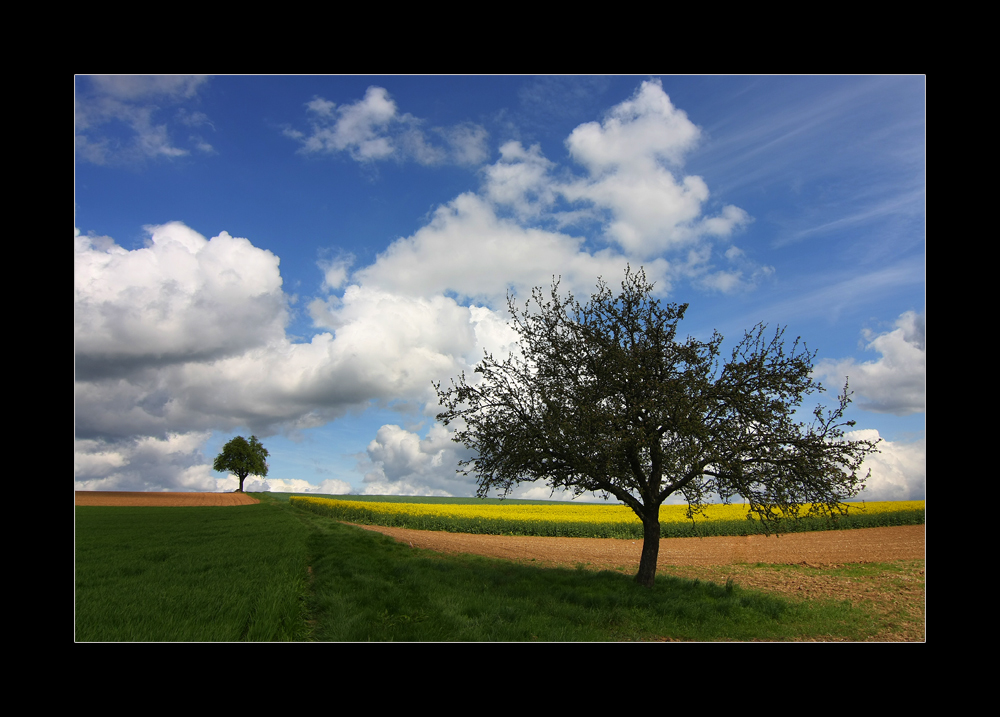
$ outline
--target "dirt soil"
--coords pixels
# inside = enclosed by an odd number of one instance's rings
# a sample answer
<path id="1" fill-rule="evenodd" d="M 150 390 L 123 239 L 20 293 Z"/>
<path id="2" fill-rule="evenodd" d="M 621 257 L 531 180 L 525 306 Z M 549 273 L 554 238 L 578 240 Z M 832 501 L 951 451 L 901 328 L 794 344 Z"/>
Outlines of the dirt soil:
<path id="1" fill-rule="evenodd" d="M 876 562 L 924 558 L 924 525 L 883 528 L 795 533 L 785 535 L 693 538 L 671 538 L 660 540 L 658 567 L 745 564 L 750 563 L 823 565 L 847 563 Z M 418 547 L 444 552 L 472 553 L 499 558 L 574 566 L 578 563 L 597 569 L 614 569 L 623 565 L 638 565 L 642 546 L 642 540 L 479 535 L 361 525 L 357 527 L 377 531 Z"/>
<path id="2" fill-rule="evenodd" d="M 75 506 L 147 506 L 162 507 L 191 506 L 228 506 L 258 504 L 259 500 L 244 493 L 172 492 L 128 492 L 106 491 L 75 491 Z"/>
<path id="3" fill-rule="evenodd" d="M 799 533 L 771 536 L 672 538 L 661 540 L 658 562 L 658 574 L 706 580 L 723 584 L 730 578 L 742 588 L 774 592 L 794 600 L 847 600 L 869 612 L 877 624 L 873 641 L 924 642 L 925 636 L 925 525 Z M 356 526 L 386 534 L 413 547 L 453 553 L 470 553 L 544 566 L 581 567 L 594 570 L 612 570 L 633 574 L 638 567 L 642 540 L 566 538 L 476 535 L 361 525 Z"/>

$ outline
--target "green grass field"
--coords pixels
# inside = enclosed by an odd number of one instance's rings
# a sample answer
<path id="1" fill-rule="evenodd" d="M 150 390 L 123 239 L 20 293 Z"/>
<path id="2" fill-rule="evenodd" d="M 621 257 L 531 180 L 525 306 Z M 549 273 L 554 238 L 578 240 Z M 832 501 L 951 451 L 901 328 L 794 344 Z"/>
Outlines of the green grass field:
<path id="1" fill-rule="evenodd" d="M 264 501 L 259 505 L 232 507 L 76 507 L 76 640 L 81 641 L 262 641 L 303 639 L 306 634 L 306 581 L 308 528 L 287 507 Z"/>
<path id="2" fill-rule="evenodd" d="M 410 548 L 382 535 L 341 524 L 329 517 L 293 508 L 286 495 L 262 493 L 260 505 L 235 507 L 163 508 L 76 507 L 76 641 L 482 641 L 765 640 L 866 640 L 885 629 L 878 615 L 842 600 L 793 601 L 727 584 L 673 577 L 661 569 L 653 589 L 643 588 L 623 573 L 559 568 L 538 568 L 474 556 L 451 556 Z"/>

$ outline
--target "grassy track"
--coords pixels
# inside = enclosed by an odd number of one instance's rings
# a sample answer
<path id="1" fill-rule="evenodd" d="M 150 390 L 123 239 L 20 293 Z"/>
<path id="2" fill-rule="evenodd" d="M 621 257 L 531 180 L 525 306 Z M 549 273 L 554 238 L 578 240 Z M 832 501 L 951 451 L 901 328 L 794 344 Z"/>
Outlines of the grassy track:
<path id="1" fill-rule="evenodd" d="M 530 567 L 476 556 L 449 556 L 411 548 L 380 534 L 343 525 L 332 518 L 291 507 L 286 496 L 262 493 L 260 505 L 231 508 L 77 508 L 77 640 L 136 641 L 161 640 L 224 641 L 249 640 L 400 641 L 809 640 L 865 640 L 885 631 L 881 616 L 843 600 L 791 600 L 726 584 L 672 577 L 661 571 L 652 589 L 642 588 L 623 573 Z"/>

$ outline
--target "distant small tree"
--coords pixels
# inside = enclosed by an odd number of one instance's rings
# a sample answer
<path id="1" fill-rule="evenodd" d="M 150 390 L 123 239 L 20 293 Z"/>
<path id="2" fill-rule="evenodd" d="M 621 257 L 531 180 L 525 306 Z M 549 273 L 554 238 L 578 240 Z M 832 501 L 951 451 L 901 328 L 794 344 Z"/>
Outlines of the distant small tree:
<path id="1" fill-rule="evenodd" d="M 855 424 L 841 419 L 850 399 L 846 383 L 837 408 L 826 414 L 817 406 L 811 425 L 793 421 L 793 413 L 806 394 L 825 390 L 812 379 L 812 354 L 797 339 L 787 352 L 781 329 L 768 339 L 764 323 L 747 332 L 720 370 L 718 357 L 723 337 L 716 332 L 709 341 L 677 340 L 677 327 L 689 305 L 659 305 L 642 269 L 635 275 L 627 268 L 621 294 L 616 297 L 602 280 L 587 306 L 560 297 L 554 280 L 549 302 L 537 287 L 531 294 L 538 310 L 518 312 L 512 296 L 507 302 L 521 350 L 500 362 L 488 353 L 474 370 L 482 380 L 470 385 L 464 374 L 446 390 L 434 383 L 443 412 L 436 417 L 446 425 L 456 423 L 455 439 L 476 455 L 460 464 L 463 474 L 475 473 L 480 498 L 495 488 L 505 497 L 518 482 L 545 481 L 553 489 L 572 489 L 576 495 L 591 491 L 618 499 L 632 509 L 643 523 L 644 541 L 636 581 L 647 586 L 654 582 L 660 537 L 659 508 L 667 497 L 678 492 L 687 500 L 690 519 L 716 496 L 727 504 L 736 497 L 748 503 L 748 517 L 759 517 L 765 529 L 779 518 L 798 518 L 800 514 L 841 515 L 847 507 L 841 502 L 859 493 L 866 479 L 857 474 L 866 455 L 876 450 L 876 441 L 843 441 L 843 428 Z"/>
<path id="2" fill-rule="evenodd" d="M 238 492 L 243 492 L 244 481 L 248 475 L 266 477 L 269 468 L 265 460 L 269 454 L 267 450 L 259 441 L 256 436 L 251 436 L 249 442 L 241 436 L 237 436 L 224 445 L 222 452 L 214 459 L 213 467 L 215 471 L 230 473 L 236 475 L 239 479 L 239 485 Z"/>

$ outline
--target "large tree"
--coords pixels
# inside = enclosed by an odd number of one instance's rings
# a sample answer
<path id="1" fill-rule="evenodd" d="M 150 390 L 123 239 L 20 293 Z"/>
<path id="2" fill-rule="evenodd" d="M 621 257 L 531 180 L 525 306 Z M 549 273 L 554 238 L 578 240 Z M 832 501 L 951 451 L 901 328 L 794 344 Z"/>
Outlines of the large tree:
<path id="1" fill-rule="evenodd" d="M 659 304 L 643 272 L 626 269 L 621 294 L 616 297 L 602 279 L 587 306 L 560 296 L 556 279 L 548 301 L 538 287 L 520 313 L 511 295 L 507 301 L 521 349 L 499 362 L 488 352 L 474 370 L 480 380 L 469 383 L 464 373 L 446 389 L 434 383 L 443 412 L 436 417 L 446 425 L 455 424 L 454 440 L 469 448 L 475 456 L 460 463 L 460 473 L 476 476 L 480 498 L 494 490 L 505 496 L 520 482 L 545 481 L 554 489 L 572 489 L 576 495 L 591 491 L 626 503 L 644 523 L 644 542 L 636 581 L 646 586 L 654 584 L 660 536 L 659 510 L 666 497 L 678 492 L 687 500 L 690 519 L 712 500 L 745 502 L 767 529 L 779 518 L 843 514 L 845 501 L 865 486 L 859 470 L 866 455 L 876 450 L 876 442 L 843 440 L 844 411 L 850 401 L 846 383 L 837 408 L 825 412 L 817 406 L 808 425 L 793 418 L 804 396 L 825 389 L 811 378 L 814 355 L 798 339 L 786 350 L 782 328 L 769 335 L 764 323 L 745 333 L 722 366 L 718 358 L 723 337 L 716 332 L 709 341 L 677 340 L 677 327 L 689 305 Z"/>
<path id="2" fill-rule="evenodd" d="M 267 450 L 259 441 L 256 436 L 251 436 L 249 442 L 241 436 L 237 436 L 225 444 L 221 453 L 214 459 L 213 470 L 235 474 L 239 479 L 239 485 L 238 492 L 243 492 L 245 478 L 249 475 L 266 476 L 268 472 L 268 466 L 265 461 L 269 454 Z"/>

